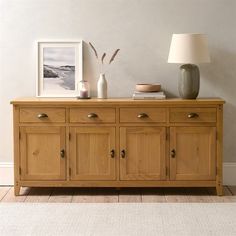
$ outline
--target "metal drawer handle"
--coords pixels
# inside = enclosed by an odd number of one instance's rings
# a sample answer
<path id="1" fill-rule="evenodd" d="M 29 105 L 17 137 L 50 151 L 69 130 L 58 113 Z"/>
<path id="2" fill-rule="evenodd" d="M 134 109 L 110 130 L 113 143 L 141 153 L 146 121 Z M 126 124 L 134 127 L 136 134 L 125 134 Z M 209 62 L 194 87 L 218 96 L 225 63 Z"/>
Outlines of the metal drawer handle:
<path id="1" fill-rule="evenodd" d="M 174 148 L 171 152 L 171 157 L 174 158 L 175 158 L 176 154 L 176 152 Z"/>
<path id="2" fill-rule="evenodd" d="M 196 113 L 189 113 L 187 117 L 190 118 L 196 118 L 200 116 Z"/>
<path id="3" fill-rule="evenodd" d="M 115 150 L 113 148 L 110 152 L 111 159 L 112 158 L 116 157 L 115 156 Z"/>
<path id="4" fill-rule="evenodd" d="M 125 158 L 126 152 L 125 154 L 125 150 L 122 150 L 121 153 L 121 157 L 124 158 Z"/>
<path id="5" fill-rule="evenodd" d="M 144 118 L 148 118 L 149 116 L 145 113 L 141 113 L 136 117 L 141 119 Z"/>
<path id="6" fill-rule="evenodd" d="M 86 116 L 91 119 L 96 118 L 99 116 L 95 113 L 91 113 Z"/>
<path id="7" fill-rule="evenodd" d="M 60 152 L 61 159 L 62 158 L 66 157 L 65 156 L 65 150 L 63 148 Z"/>
<path id="8" fill-rule="evenodd" d="M 48 115 L 45 113 L 41 113 L 36 116 L 40 119 L 43 118 L 48 118 Z"/>

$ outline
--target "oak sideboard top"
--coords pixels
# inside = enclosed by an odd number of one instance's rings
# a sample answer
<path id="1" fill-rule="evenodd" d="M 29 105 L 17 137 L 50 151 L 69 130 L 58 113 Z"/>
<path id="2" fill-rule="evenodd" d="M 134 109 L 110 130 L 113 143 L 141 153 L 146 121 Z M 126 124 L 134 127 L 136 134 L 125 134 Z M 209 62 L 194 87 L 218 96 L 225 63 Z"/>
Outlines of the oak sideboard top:
<path id="1" fill-rule="evenodd" d="M 117 105 L 121 104 L 130 105 L 136 104 L 153 105 L 203 105 L 215 105 L 224 104 L 225 102 L 223 99 L 219 98 L 207 98 L 187 99 L 175 98 L 171 98 L 160 100 L 151 99 L 143 100 L 135 100 L 131 98 L 117 98 L 99 99 L 95 98 L 89 99 L 65 98 L 48 98 L 28 97 L 24 97 L 22 98 L 17 98 L 11 101 L 11 104 L 16 105 L 45 105 L 49 104 L 62 105 L 74 105 L 78 104 L 83 105 L 93 105 L 91 104 L 97 105 L 101 104 L 102 105 L 113 105 L 111 104 Z"/>

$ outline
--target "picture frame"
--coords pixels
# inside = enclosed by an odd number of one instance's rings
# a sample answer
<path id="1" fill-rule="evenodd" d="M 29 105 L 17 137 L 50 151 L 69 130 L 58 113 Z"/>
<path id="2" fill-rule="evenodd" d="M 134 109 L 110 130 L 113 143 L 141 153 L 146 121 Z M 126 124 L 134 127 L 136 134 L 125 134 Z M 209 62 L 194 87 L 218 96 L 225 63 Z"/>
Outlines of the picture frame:
<path id="1" fill-rule="evenodd" d="M 83 80 L 83 40 L 76 41 L 37 41 L 37 70 L 36 93 L 36 97 L 74 97 L 78 96 L 78 92 L 77 87 L 79 81 Z"/>

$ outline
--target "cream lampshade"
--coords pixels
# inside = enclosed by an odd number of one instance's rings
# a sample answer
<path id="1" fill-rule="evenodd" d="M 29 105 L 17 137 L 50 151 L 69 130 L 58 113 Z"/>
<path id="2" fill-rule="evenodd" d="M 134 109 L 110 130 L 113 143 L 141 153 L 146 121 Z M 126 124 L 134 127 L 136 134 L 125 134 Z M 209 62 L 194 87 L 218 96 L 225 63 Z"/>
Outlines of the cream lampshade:
<path id="1" fill-rule="evenodd" d="M 205 63 L 210 62 L 210 56 L 209 56 L 207 40 L 206 35 L 202 34 L 173 34 L 169 52 L 168 63 L 178 63 L 185 64 L 180 67 L 180 73 L 181 75 L 179 81 L 179 91 L 181 98 L 194 99 L 198 96 L 200 84 L 200 75 L 199 68 L 194 64 Z"/>

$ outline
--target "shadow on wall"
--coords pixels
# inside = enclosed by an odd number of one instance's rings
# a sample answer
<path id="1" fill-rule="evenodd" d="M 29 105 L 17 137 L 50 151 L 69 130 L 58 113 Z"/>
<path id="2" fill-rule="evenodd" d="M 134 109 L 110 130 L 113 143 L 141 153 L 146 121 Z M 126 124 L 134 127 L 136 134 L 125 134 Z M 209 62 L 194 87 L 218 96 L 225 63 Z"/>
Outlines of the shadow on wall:
<path id="1" fill-rule="evenodd" d="M 165 92 L 167 98 L 176 98 L 176 95 L 177 94 L 175 94 L 171 92 L 167 90 L 169 89 L 165 89 L 163 86 L 163 89 Z M 179 97 L 179 95 L 177 95 L 177 97 Z"/>
<path id="2" fill-rule="evenodd" d="M 84 42 L 83 47 L 83 79 L 88 81 L 90 85 L 91 95 L 93 97 L 97 95 L 96 88 L 96 79 L 99 75 L 99 70 L 96 59 L 92 53 L 88 43 L 86 42 Z"/>
<path id="3" fill-rule="evenodd" d="M 227 162 L 236 162 L 236 147 L 235 143 L 236 137 L 236 124 L 235 120 L 236 114 L 236 61 L 236 54 L 228 51 L 221 50 L 218 48 L 213 48 L 211 54 L 212 62 L 205 67 L 201 71 L 204 76 L 204 80 L 209 83 L 208 92 L 210 87 L 212 90 L 210 96 L 220 97 L 224 99 L 226 103 L 224 107 L 224 160 Z"/>
<path id="4" fill-rule="evenodd" d="M 235 143 L 236 137 L 236 124 L 235 120 L 236 114 L 236 100 L 235 98 L 235 103 L 233 104 L 227 101 L 227 99 L 225 99 L 226 101 L 226 103 L 224 107 L 224 161 L 229 162 L 236 162 L 236 147 Z"/>
<path id="5" fill-rule="evenodd" d="M 201 73 L 203 73 L 207 76 L 204 79 L 208 80 L 209 83 L 211 83 L 211 88 L 213 88 L 218 92 L 216 95 L 220 94 L 229 96 L 234 97 L 235 92 L 236 78 L 236 53 L 233 53 L 229 51 L 221 50 L 218 48 L 215 48 L 211 49 L 211 60 L 212 60 L 210 64 L 208 64 L 202 68 Z"/>

